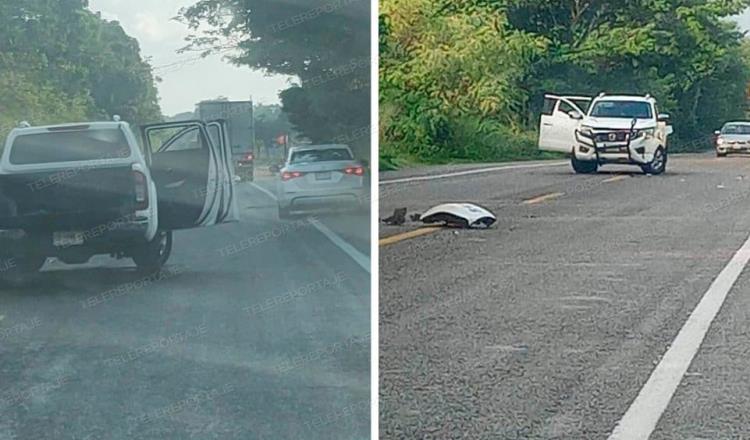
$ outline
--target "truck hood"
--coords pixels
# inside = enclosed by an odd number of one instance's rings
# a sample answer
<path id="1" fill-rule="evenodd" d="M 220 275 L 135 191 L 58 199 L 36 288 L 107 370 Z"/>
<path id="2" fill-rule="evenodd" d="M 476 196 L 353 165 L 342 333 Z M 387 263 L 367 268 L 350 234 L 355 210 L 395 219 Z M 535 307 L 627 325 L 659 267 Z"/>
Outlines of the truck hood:
<path id="1" fill-rule="evenodd" d="M 631 129 L 632 119 L 620 118 L 604 118 L 586 117 L 582 122 L 581 126 L 589 127 L 595 129 L 604 129 L 627 130 Z M 653 120 L 647 119 L 639 119 L 635 126 L 635 129 L 649 129 L 655 127 Z"/>

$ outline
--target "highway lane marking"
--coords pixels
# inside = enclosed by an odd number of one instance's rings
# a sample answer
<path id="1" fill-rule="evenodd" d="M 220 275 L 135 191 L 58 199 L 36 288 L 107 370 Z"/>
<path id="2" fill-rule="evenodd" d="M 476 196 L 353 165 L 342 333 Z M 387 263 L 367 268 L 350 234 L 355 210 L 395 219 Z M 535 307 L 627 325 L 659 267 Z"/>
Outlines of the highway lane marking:
<path id="1" fill-rule="evenodd" d="M 371 272 L 370 258 L 358 250 L 320 222 L 310 217 L 308 221 L 320 232 L 343 251 L 349 255 L 353 260 L 369 273 Z"/>
<path id="2" fill-rule="evenodd" d="M 540 203 L 563 196 L 565 193 L 556 192 L 558 193 L 552 193 L 539 196 L 529 199 L 523 201 L 522 204 L 527 205 L 531 205 Z"/>
<path id="3" fill-rule="evenodd" d="M 371 267 L 370 258 L 358 250 L 316 219 L 308 218 L 308 222 L 312 225 L 325 236 L 334 244 L 342 250 L 360 266 L 369 273 L 371 273 Z M 276 195 L 257 184 L 252 181 L 250 184 L 273 199 L 277 201 L 278 199 Z"/>
<path id="4" fill-rule="evenodd" d="M 270 191 L 259 185 L 254 182 L 250 182 L 250 185 L 254 187 L 270 197 L 275 201 L 279 201 L 276 195 Z"/>
<path id="5" fill-rule="evenodd" d="M 619 175 L 614 177 L 613 177 L 603 180 L 602 183 L 607 183 L 614 182 L 627 179 L 631 177 L 630 175 Z"/>
<path id="6" fill-rule="evenodd" d="M 381 247 L 390 245 L 406 240 L 429 234 L 436 232 L 443 228 L 437 227 L 425 227 L 402 233 L 386 237 L 379 240 L 379 245 Z"/>
<path id="7" fill-rule="evenodd" d="M 435 180 L 440 179 L 485 173 L 506 170 L 525 169 L 551 167 L 567 165 L 569 162 L 550 162 L 552 163 L 534 164 L 524 164 L 501 166 L 448 173 L 435 175 L 402 178 L 387 180 L 381 180 L 378 185 L 385 185 L 411 182 Z"/>
<path id="8" fill-rule="evenodd" d="M 750 260 L 750 239 L 749 237 L 713 282 L 687 320 L 676 337 L 623 417 L 609 436 L 609 440 L 647 440 L 655 429 L 662 415 L 668 406 L 675 392 L 701 345 L 711 325 L 725 301 L 729 292 Z"/>

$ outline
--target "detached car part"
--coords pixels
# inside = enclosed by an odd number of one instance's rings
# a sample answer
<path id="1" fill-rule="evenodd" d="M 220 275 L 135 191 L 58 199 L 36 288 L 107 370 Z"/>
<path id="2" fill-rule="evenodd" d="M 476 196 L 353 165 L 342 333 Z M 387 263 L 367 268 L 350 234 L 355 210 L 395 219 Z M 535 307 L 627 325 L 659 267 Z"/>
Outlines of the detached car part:
<path id="1" fill-rule="evenodd" d="M 469 203 L 448 203 L 439 205 L 430 209 L 421 215 L 419 220 L 427 224 L 443 223 L 449 226 L 468 228 L 481 227 L 488 228 L 497 221 L 495 215 L 486 209 L 477 205 Z"/>
<path id="2" fill-rule="evenodd" d="M 393 215 L 387 218 L 380 220 L 384 223 L 390 225 L 403 225 L 406 221 L 407 208 L 399 208 L 395 209 Z"/>

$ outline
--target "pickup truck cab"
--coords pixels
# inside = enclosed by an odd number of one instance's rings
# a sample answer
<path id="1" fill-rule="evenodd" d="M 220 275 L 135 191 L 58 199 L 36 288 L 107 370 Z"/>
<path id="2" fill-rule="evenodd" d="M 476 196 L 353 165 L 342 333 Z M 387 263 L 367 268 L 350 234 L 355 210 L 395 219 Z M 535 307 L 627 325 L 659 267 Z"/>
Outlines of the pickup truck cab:
<path id="1" fill-rule="evenodd" d="M 114 121 L 80 123 L 35 127 L 24 124 L 9 134 L 0 158 L 0 259 L 10 261 L 14 273 L 26 274 L 40 269 L 48 257 L 55 257 L 68 264 L 81 264 L 98 254 L 109 254 L 117 258 L 132 258 L 140 270 L 157 272 L 169 257 L 172 247 L 172 231 L 213 225 L 237 219 L 231 155 L 224 140 L 224 131 L 221 121 L 210 123 L 195 121 L 142 126 L 142 149 L 129 124 L 116 117 Z"/>
<path id="2" fill-rule="evenodd" d="M 576 96 L 566 96 L 546 95 L 544 111 L 541 120 L 539 134 L 539 150 L 567 153 L 570 155 L 573 169 L 577 173 L 595 173 L 602 164 L 627 164 L 640 166 L 646 174 L 660 174 L 666 171 L 668 155 L 668 136 L 673 133 L 669 115 L 659 113 L 656 100 L 648 95 L 644 96 L 611 95 L 601 94 L 595 98 Z"/>

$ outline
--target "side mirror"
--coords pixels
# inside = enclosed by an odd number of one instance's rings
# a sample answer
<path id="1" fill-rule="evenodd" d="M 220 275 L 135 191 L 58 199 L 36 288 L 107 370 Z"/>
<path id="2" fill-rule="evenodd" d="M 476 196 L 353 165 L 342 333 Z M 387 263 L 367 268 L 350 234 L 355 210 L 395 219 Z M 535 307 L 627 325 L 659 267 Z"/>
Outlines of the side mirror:
<path id="1" fill-rule="evenodd" d="M 568 114 L 571 119 L 580 120 L 584 119 L 583 118 L 583 116 L 579 111 L 575 110 L 571 110 Z"/>
<path id="2" fill-rule="evenodd" d="M 276 164 L 272 164 L 274 165 L 270 165 L 269 170 L 272 173 L 278 173 L 280 170 L 280 166 Z"/>
<path id="3" fill-rule="evenodd" d="M 669 123 L 671 122 L 671 116 L 668 114 L 666 114 L 662 113 L 664 114 L 659 114 L 657 119 L 659 123 L 660 122 L 664 122 Z"/>
<path id="4" fill-rule="evenodd" d="M 721 132 L 720 130 L 716 130 L 715 132 L 714 130 L 714 135 L 717 136 L 718 136 L 722 133 Z"/>

